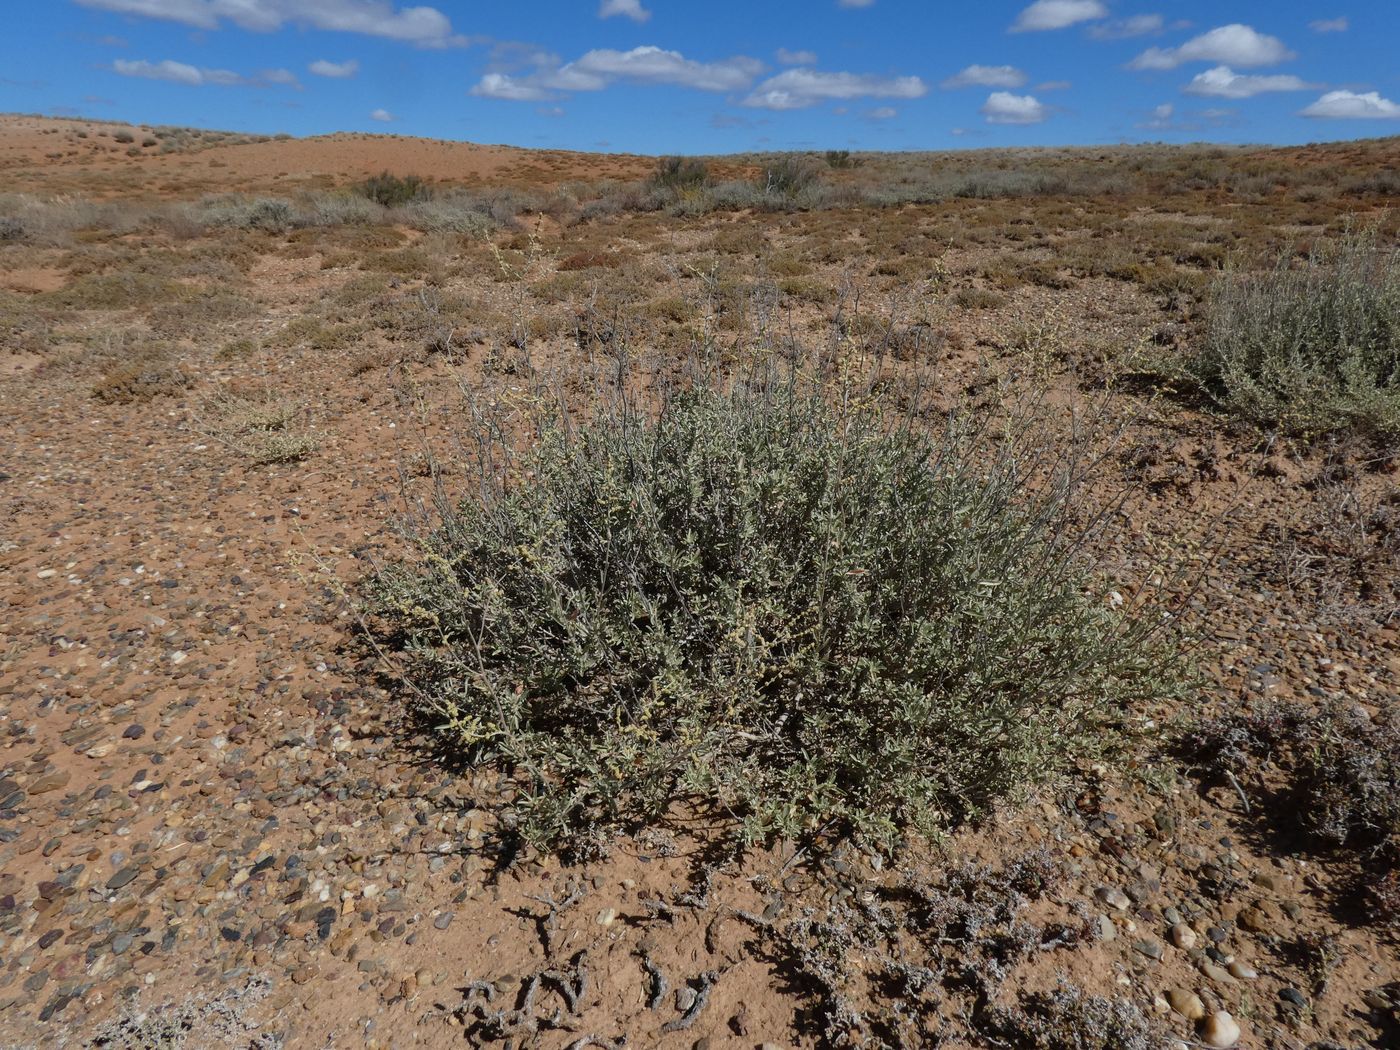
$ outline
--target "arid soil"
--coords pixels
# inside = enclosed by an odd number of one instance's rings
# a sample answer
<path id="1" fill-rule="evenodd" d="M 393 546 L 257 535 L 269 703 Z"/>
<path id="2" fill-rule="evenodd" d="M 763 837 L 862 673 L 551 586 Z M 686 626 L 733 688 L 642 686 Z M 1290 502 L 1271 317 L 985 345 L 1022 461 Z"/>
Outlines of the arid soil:
<path id="1" fill-rule="evenodd" d="M 1400 1046 L 1400 954 L 1395 929 L 1367 912 L 1357 856 L 1301 847 L 1276 833 L 1269 770 L 1244 783 L 1204 775 L 1172 742 L 1208 715 L 1335 701 L 1379 718 L 1400 701 L 1395 460 L 1364 446 L 1301 447 L 1225 421 L 1147 366 L 1189 346 L 1208 274 L 1232 251 L 1254 258 L 1394 201 L 1184 186 L 1176 197 L 1030 198 L 796 213 L 620 214 L 594 220 L 525 214 L 487 239 L 383 227 L 82 233 L 0 247 L 0 1046 L 146 1046 L 160 1017 L 181 1019 L 190 1046 L 827 1047 L 1207 1044 L 1206 1014 L 1229 1011 L 1247 1048 Z M 949 405 L 1042 389 L 1051 439 L 1078 412 L 1105 458 L 1086 499 L 1128 489 L 1099 555 L 1104 574 L 1131 598 L 1156 564 L 1182 602 L 1201 681 L 1179 708 L 1144 712 L 1131 754 L 889 860 L 837 841 L 736 851 L 721 821 L 687 810 L 573 864 L 513 847 L 501 774 L 446 765 L 355 637 L 354 583 L 400 544 L 393 527 L 433 483 L 468 488 L 460 463 L 471 403 L 518 420 L 544 388 L 581 409 L 621 359 L 640 376 L 672 375 L 695 356 L 772 352 L 798 346 L 900 382 L 917 374 Z M 342 185 L 383 168 L 478 184 L 644 177 L 650 162 L 354 136 L 223 144 L 154 156 L 66 141 L 82 124 L 0 119 L 0 166 L 9 190 L 114 197 Z M 1119 1002 L 1142 1030 L 1075 1044 L 1067 1013 L 1036 1029 L 1040 998 L 1067 987 Z M 1393 143 L 1351 147 L 1350 165 L 1393 172 Z"/>

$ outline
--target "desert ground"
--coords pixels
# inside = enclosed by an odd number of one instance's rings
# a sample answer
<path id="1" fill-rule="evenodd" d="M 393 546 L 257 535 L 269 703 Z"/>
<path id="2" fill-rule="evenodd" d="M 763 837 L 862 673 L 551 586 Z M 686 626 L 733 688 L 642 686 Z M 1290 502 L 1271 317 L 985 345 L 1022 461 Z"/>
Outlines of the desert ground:
<path id="1" fill-rule="evenodd" d="M 1343 424 L 1251 417 L 1185 366 L 1213 332 L 1222 282 L 1304 260 L 1362 229 L 1383 256 L 1400 230 L 1400 138 L 1283 149 L 1156 146 L 896 155 L 713 158 L 703 164 L 356 135 L 300 140 L 11 116 L 0 121 L 0 1045 L 16 1047 L 653 1047 L 1344 1048 L 1400 1046 L 1400 503 L 1394 401 L 1400 368 Z M 523 448 L 546 407 L 588 420 L 623 389 L 648 411 L 699 374 L 719 383 L 773 363 L 924 415 L 1026 420 L 1051 458 L 1071 451 L 1089 465 L 1073 496 L 1087 588 L 1114 614 L 1164 617 L 1186 668 L 1176 692 L 1123 689 L 1112 744 L 1057 758 L 1055 774 L 883 843 L 828 821 L 745 839 L 743 811 L 676 796 L 656 818 L 571 823 L 547 843 L 522 833 L 519 771 L 471 758 L 422 710 L 364 596 L 364 582 L 411 551 L 438 498 L 473 499 L 482 427 Z"/>

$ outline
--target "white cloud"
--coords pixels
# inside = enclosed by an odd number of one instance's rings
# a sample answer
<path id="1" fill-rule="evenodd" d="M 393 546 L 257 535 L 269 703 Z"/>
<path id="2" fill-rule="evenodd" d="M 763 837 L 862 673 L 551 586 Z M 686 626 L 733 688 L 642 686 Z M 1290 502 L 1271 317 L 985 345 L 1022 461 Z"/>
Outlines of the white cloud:
<path id="1" fill-rule="evenodd" d="M 1236 99 L 1242 99 L 1269 92 L 1282 92 L 1306 90 L 1314 86 L 1293 75 L 1249 75 L 1236 73 L 1229 66 L 1221 65 L 1198 74 L 1183 89 L 1184 93 L 1197 96 Z"/>
<path id="2" fill-rule="evenodd" d="M 470 90 L 471 95 L 508 101 L 544 101 L 554 97 L 550 90 L 524 80 L 517 79 L 503 73 L 488 73 L 475 85 Z"/>
<path id="3" fill-rule="evenodd" d="M 783 65 L 815 65 L 818 60 L 817 54 L 809 50 L 791 50 L 784 48 L 779 48 L 775 54 L 776 60 Z"/>
<path id="4" fill-rule="evenodd" d="M 757 59 L 739 56 L 711 63 L 695 62 L 678 52 L 642 45 L 627 52 L 601 48 L 588 52 L 573 62 L 559 64 L 557 58 L 543 62 L 532 74 L 517 76 L 498 72 L 486 74 L 471 90 L 473 95 L 515 101 L 541 101 L 556 97 L 559 93 L 602 90 L 617 81 L 653 84 L 667 84 L 714 92 L 736 91 L 748 87 L 765 68 Z"/>
<path id="5" fill-rule="evenodd" d="M 898 111 L 896 108 L 887 106 L 874 108 L 867 112 L 866 117 L 873 121 L 885 121 L 893 119 L 898 116 Z"/>
<path id="6" fill-rule="evenodd" d="M 323 59 L 312 62 L 308 67 L 310 72 L 319 76 L 336 79 L 344 79 L 354 77 L 359 71 L 359 62 L 353 59 L 338 63 Z"/>
<path id="7" fill-rule="evenodd" d="M 1105 40 L 1124 39 L 1141 36 L 1161 34 L 1165 27 L 1165 21 L 1162 15 L 1153 13 L 1136 15 L 1121 19 L 1117 19 L 1089 28 L 1089 35 L 1096 39 Z"/>
<path id="8" fill-rule="evenodd" d="M 1400 105 L 1381 96 L 1376 92 L 1356 93 L 1345 90 L 1327 92 L 1316 101 L 1299 112 L 1305 117 L 1332 119 L 1400 119 Z"/>
<path id="9" fill-rule="evenodd" d="M 987 66 L 975 64 L 967 67 L 955 75 L 944 80 L 941 85 L 945 89 L 953 89 L 970 86 L 1017 88 L 1023 86 L 1027 80 L 1027 74 L 1011 65 Z"/>
<path id="10" fill-rule="evenodd" d="M 1106 18 L 1110 12 L 1101 0 L 1038 0 L 1023 10 L 1011 28 L 1010 32 L 1026 32 L 1056 30 L 1084 22 Z"/>
<path id="11" fill-rule="evenodd" d="M 396 116 L 386 109 L 382 108 L 377 108 L 370 113 L 370 118 L 378 122 L 388 123 L 397 120 Z"/>
<path id="12" fill-rule="evenodd" d="M 1172 103 L 1163 103 L 1154 108 L 1150 119 L 1137 125 L 1141 128 L 1162 130 L 1174 128 L 1173 119 L 1176 110 Z"/>
<path id="13" fill-rule="evenodd" d="M 261 83 L 295 87 L 300 90 L 301 85 L 296 75 L 289 70 L 278 68 L 261 70 L 254 79 L 254 83 Z"/>
<path id="14" fill-rule="evenodd" d="M 1297 57 L 1279 38 L 1260 33 L 1245 24 L 1231 24 L 1210 30 L 1175 48 L 1150 48 L 1131 62 L 1128 68 L 1140 70 L 1169 70 L 1190 62 L 1207 62 L 1246 67 L 1273 65 Z"/>
<path id="15" fill-rule="evenodd" d="M 1347 32 L 1349 28 L 1349 19 L 1343 16 L 1331 19 L 1321 19 L 1313 21 L 1309 24 L 1312 31 L 1322 34 Z"/>
<path id="16" fill-rule="evenodd" d="M 746 106 L 779 110 L 789 110 L 805 108 L 827 101 L 867 98 L 919 98 L 927 93 L 928 87 L 921 78 L 914 76 L 888 78 L 842 72 L 825 72 L 800 68 L 784 71 L 758 85 L 742 104 Z"/>
<path id="17" fill-rule="evenodd" d="M 167 81 L 197 86 L 207 83 L 205 71 L 190 65 L 170 60 L 154 63 L 144 60 L 131 61 L 118 59 L 113 62 L 113 71 L 124 76 Z M 236 76 L 230 72 L 228 76 Z"/>
<path id="18" fill-rule="evenodd" d="M 1038 124 L 1047 119 L 1049 113 L 1045 105 L 1032 95 L 1017 95 L 1004 91 L 992 92 L 980 110 L 989 124 L 1020 125 Z"/>
<path id="19" fill-rule="evenodd" d="M 462 46 L 467 38 L 454 33 L 448 16 L 430 6 L 398 7 L 389 0 L 75 0 L 82 6 L 125 14 L 172 21 L 207 30 L 218 29 L 226 20 L 248 31 L 271 32 L 289 23 L 325 30 L 356 33 L 432 47 Z"/>
<path id="20" fill-rule="evenodd" d="M 116 59 L 112 66 L 112 71 L 122 76 L 163 81 L 193 86 L 215 85 L 220 86 L 263 86 L 274 85 L 300 87 L 300 83 L 291 71 L 283 69 L 267 69 L 249 78 L 229 70 L 196 67 L 169 59 L 154 63 L 144 60 L 132 60 Z"/>
<path id="21" fill-rule="evenodd" d="M 598 17 L 603 18 L 622 16 L 641 24 L 651 19 L 651 12 L 643 7 L 640 0 L 602 0 L 599 8 Z"/>

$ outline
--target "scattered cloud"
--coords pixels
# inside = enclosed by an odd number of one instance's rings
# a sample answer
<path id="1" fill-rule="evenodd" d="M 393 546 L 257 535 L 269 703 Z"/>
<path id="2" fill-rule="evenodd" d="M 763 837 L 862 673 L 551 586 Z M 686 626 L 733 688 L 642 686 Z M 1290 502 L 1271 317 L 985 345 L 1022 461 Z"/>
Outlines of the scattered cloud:
<path id="1" fill-rule="evenodd" d="M 1136 15 L 1121 19 L 1117 19 L 1090 27 L 1088 32 L 1091 37 L 1101 40 L 1113 40 L 1160 34 L 1165 30 L 1165 21 L 1162 15 L 1153 13 Z"/>
<path id="2" fill-rule="evenodd" d="M 116 59 L 112 65 L 111 70 L 121 76 L 170 82 L 191 86 L 245 86 L 258 87 L 274 85 L 301 87 L 294 73 L 284 69 L 270 69 L 261 71 L 250 77 L 228 70 L 198 67 L 173 60 L 156 61 Z"/>
<path id="3" fill-rule="evenodd" d="M 396 121 L 397 117 L 385 108 L 377 108 L 370 113 L 370 119 L 379 122 L 387 123 Z"/>
<path id="4" fill-rule="evenodd" d="M 1230 109 L 1210 108 L 1180 114 L 1172 103 L 1164 103 L 1154 108 L 1148 118 L 1135 126 L 1141 129 L 1159 131 L 1184 132 L 1199 132 L 1207 128 L 1218 127 L 1232 122 L 1236 112 Z"/>
<path id="5" fill-rule="evenodd" d="M 1012 33 L 1058 30 L 1080 23 L 1106 18 L 1110 12 L 1101 0 L 1037 0 L 1022 11 L 1010 29 Z"/>
<path id="6" fill-rule="evenodd" d="M 1348 17 L 1343 16 L 1338 18 L 1316 20 L 1309 23 L 1310 28 L 1313 32 L 1321 34 L 1346 32 L 1350 29 Z"/>
<path id="7" fill-rule="evenodd" d="M 1128 68 L 1139 70 L 1169 70 L 1191 62 L 1207 62 L 1246 67 L 1273 65 L 1297 57 L 1279 38 L 1257 32 L 1252 27 L 1240 24 L 1231 24 L 1210 30 L 1175 48 L 1150 48 L 1132 61 Z"/>
<path id="8" fill-rule="evenodd" d="M 335 79 L 345 79 L 353 77 L 358 73 L 360 66 L 358 61 L 353 59 L 338 63 L 323 59 L 312 62 L 308 68 L 311 73 L 318 76 Z"/>
<path id="9" fill-rule="evenodd" d="M 810 50 L 791 50 L 784 48 L 779 48 L 775 54 L 777 62 L 783 65 L 815 65 L 818 60 L 817 54 Z"/>
<path id="10" fill-rule="evenodd" d="M 507 101 L 536 102 L 548 100 L 554 97 L 553 91 L 523 78 L 516 78 L 504 73 L 487 73 L 470 90 L 470 95 Z"/>
<path id="11" fill-rule="evenodd" d="M 1048 118 L 1049 114 L 1047 107 L 1032 95 L 1018 95 L 1003 91 L 998 91 L 991 94 L 980 110 L 989 124 L 1018 125 L 1028 125 L 1041 123 Z"/>
<path id="12" fill-rule="evenodd" d="M 869 110 L 865 115 L 867 119 L 874 121 L 887 121 L 898 117 L 898 111 L 895 107 L 885 107 L 879 107 Z"/>
<path id="13" fill-rule="evenodd" d="M 1198 74 L 1183 89 L 1184 93 L 1197 96 L 1236 99 L 1242 99 L 1265 93 L 1307 90 L 1316 86 L 1308 83 L 1293 75 L 1249 75 L 1236 73 L 1229 66 L 1221 65 Z"/>
<path id="14" fill-rule="evenodd" d="M 1072 82 L 1067 80 L 1053 80 L 1041 83 L 1035 86 L 1035 90 L 1042 92 L 1058 91 L 1071 89 L 1073 86 Z"/>
<path id="15" fill-rule="evenodd" d="M 763 62 L 743 56 L 707 63 L 689 59 L 680 53 L 651 46 L 641 46 L 628 51 L 601 49 L 591 51 L 572 62 L 560 64 L 550 56 L 539 56 L 540 65 L 530 74 L 519 76 L 498 72 L 488 73 L 470 90 L 473 95 L 515 101 L 540 101 L 553 98 L 562 93 L 602 90 L 617 81 L 651 84 L 666 84 L 713 92 L 736 91 L 748 87 L 764 70 Z"/>
<path id="16" fill-rule="evenodd" d="M 1327 119 L 1400 119 L 1400 105 L 1381 96 L 1376 92 L 1357 93 L 1346 90 L 1336 90 L 1324 94 L 1316 101 L 1299 112 L 1302 116 Z"/>
<path id="17" fill-rule="evenodd" d="M 449 17 L 429 6 L 398 7 L 389 0 L 75 0 L 81 6 L 123 14 L 172 21 L 204 30 L 219 29 L 226 21 L 249 31 L 266 32 L 276 31 L 288 23 L 316 29 L 363 34 L 428 47 L 463 46 L 468 39 L 454 32 Z"/>
<path id="18" fill-rule="evenodd" d="M 971 86 L 1010 88 L 1018 88 L 1024 85 L 1028 79 L 1025 73 L 1016 67 L 1008 65 L 990 66 L 975 64 L 967 67 L 955 75 L 944 80 L 941 85 L 944 89 L 954 89 Z"/>
<path id="19" fill-rule="evenodd" d="M 929 91 L 924 81 L 916 76 L 895 77 L 889 78 L 844 72 L 825 72 L 802 68 L 787 70 L 760 83 L 743 102 L 745 106 L 778 110 L 789 110 L 805 108 L 827 101 L 867 98 L 895 98 L 912 99 L 924 96 Z"/>
<path id="20" fill-rule="evenodd" d="M 1147 121 L 1138 125 L 1142 128 L 1157 129 L 1166 129 L 1172 127 L 1172 119 L 1176 110 L 1172 103 L 1163 103 L 1154 108 L 1151 118 Z"/>
<path id="21" fill-rule="evenodd" d="M 651 12 L 642 6 L 641 0 L 602 0 L 597 16 L 604 19 L 619 16 L 626 17 L 637 23 L 644 23 L 651 18 Z"/>

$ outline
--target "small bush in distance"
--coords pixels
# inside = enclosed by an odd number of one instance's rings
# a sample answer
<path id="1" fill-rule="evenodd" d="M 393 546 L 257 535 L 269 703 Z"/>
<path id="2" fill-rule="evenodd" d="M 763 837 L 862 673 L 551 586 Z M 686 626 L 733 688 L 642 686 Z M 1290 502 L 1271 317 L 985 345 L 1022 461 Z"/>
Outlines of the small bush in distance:
<path id="1" fill-rule="evenodd" d="M 1315 250 L 1300 267 L 1283 257 L 1271 271 L 1262 274 L 1226 273 L 1218 278 L 1207 299 L 1207 326 L 1203 348 L 1187 362 L 1187 371 L 1221 407 L 1254 423 L 1306 439 L 1352 431 L 1377 440 L 1400 438 L 1400 252 L 1380 248 L 1375 231 L 1347 231 L 1337 244 Z"/>
<path id="2" fill-rule="evenodd" d="M 859 166 L 859 160 L 853 157 L 849 150 L 841 149 L 826 150 L 824 154 L 827 165 L 833 169 L 849 169 Z"/>
<path id="3" fill-rule="evenodd" d="M 540 846 L 658 816 L 679 798 L 741 816 L 749 839 L 840 827 L 889 846 L 908 827 L 931 833 L 1109 748 L 1127 702 L 1172 690 L 1172 659 L 1159 634 L 1161 621 L 1123 617 L 1087 595 L 1076 542 L 1055 527 L 1067 505 L 1063 489 L 1034 496 L 1027 461 L 1008 453 L 982 470 L 972 440 L 955 429 L 938 438 L 784 388 L 677 395 L 654 420 L 620 407 L 582 429 L 549 428 L 510 477 L 485 477 L 486 499 L 441 506 L 438 528 L 415 538 L 421 555 L 386 567 L 368 581 L 368 608 L 382 651 L 400 654 L 402 679 L 447 748 L 465 759 L 513 768 L 525 785 L 520 830 Z"/>
<path id="4" fill-rule="evenodd" d="M 410 175 L 401 177 L 384 170 L 381 174 L 371 177 L 357 187 L 358 192 L 366 198 L 386 207 L 396 207 L 417 201 L 426 200 L 432 196 L 431 188 L 418 176 Z"/>
<path id="5" fill-rule="evenodd" d="M 699 158 L 675 156 L 664 156 L 658 159 L 651 181 L 654 186 L 679 191 L 700 189 L 709 184 L 710 180 L 708 166 L 705 161 Z"/>
<path id="6" fill-rule="evenodd" d="M 821 177 L 817 160 L 807 155 L 787 154 L 766 165 L 759 180 L 759 185 L 766 194 L 787 197 L 793 197 L 817 183 Z"/>

